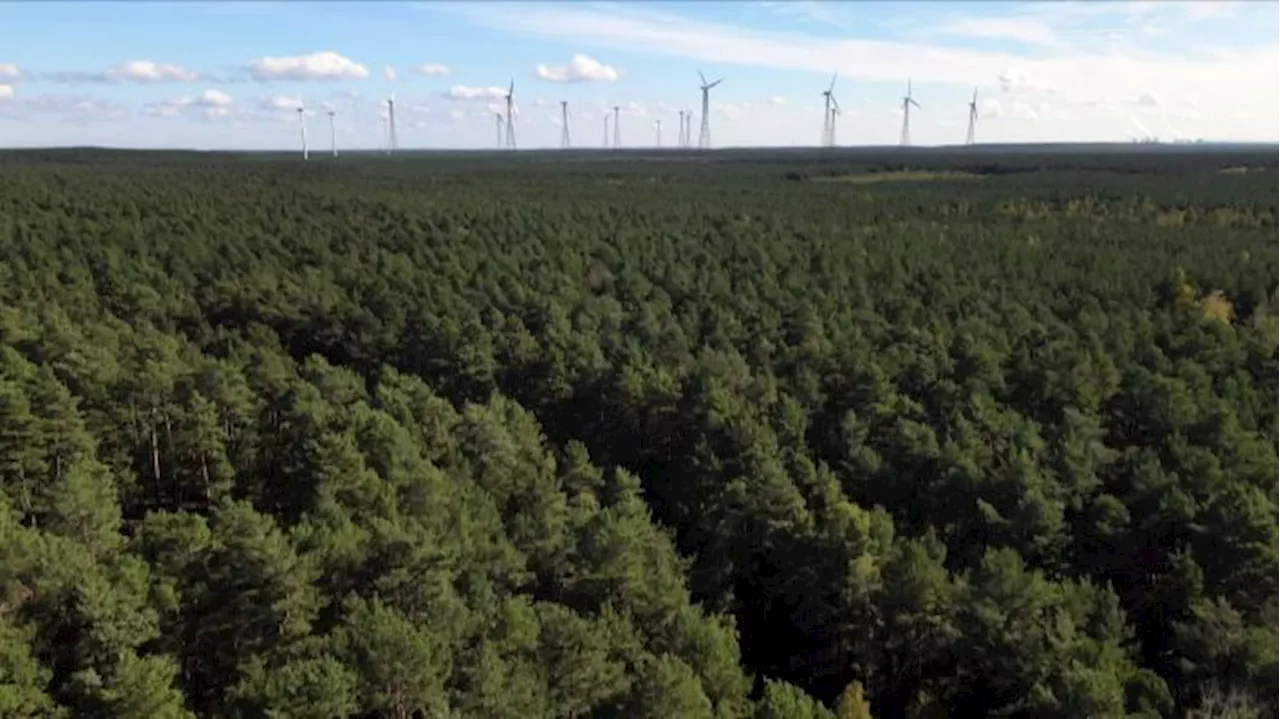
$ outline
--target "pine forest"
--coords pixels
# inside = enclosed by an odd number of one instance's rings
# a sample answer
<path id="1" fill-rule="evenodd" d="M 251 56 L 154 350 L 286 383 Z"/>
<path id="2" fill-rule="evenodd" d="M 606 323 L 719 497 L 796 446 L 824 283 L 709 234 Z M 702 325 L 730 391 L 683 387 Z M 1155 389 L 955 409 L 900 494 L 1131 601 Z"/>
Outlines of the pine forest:
<path id="1" fill-rule="evenodd" d="M 0 717 L 518 719 L 809 719 L 1274 717 L 1278 711 L 1277 156 L 1274 149 L 1129 146 L 1107 149 L 437 153 L 352 156 L 56 150 L 0 152 Z"/>

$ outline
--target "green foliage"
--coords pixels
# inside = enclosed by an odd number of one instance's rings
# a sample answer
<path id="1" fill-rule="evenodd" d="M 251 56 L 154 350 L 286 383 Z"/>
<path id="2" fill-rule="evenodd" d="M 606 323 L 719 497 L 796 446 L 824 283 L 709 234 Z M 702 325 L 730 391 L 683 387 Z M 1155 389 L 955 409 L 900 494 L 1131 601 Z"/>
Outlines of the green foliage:
<path id="1" fill-rule="evenodd" d="M 837 699 L 834 715 L 835 719 L 872 719 L 871 708 L 864 695 L 864 690 L 862 684 L 856 680 L 849 684 Z"/>
<path id="2" fill-rule="evenodd" d="M 708 160 L 564 156 L 358 158 L 302 165 L 276 157 L 96 152 L 0 153 L 0 716 L 167 717 L 691 717 L 785 719 L 881 716 L 1156 717 L 1277 712 L 1277 291 L 1275 154 L 1199 149 L 1173 152 L 717 153 Z"/>

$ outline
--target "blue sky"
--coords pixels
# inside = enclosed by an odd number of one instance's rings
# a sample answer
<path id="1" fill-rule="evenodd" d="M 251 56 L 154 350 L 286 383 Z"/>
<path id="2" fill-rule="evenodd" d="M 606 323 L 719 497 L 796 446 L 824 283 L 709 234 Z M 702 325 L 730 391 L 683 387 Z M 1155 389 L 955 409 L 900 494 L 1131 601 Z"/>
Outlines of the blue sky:
<path id="1" fill-rule="evenodd" d="M 980 142 L 1125 141 L 1136 136 L 1276 141 L 1280 131 L 1278 4 L 1271 2 L 764 2 L 358 3 L 330 2 L 12 3 L 0 28 L 0 146 L 95 144 L 128 147 L 289 148 L 298 146 L 297 103 L 304 103 L 313 146 L 328 148 L 328 108 L 334 109 L 340 147 L 371 148 L 382 142 L 379 114 L 394 91 L 402 147 L 492 147 L 499 89 L 514 78 L 520 147 L 559 146 L 559 101 L 568 101 L 575 145 L 600 146 L 605 113 L 620 105 L 623 145 L 652 147 L 661 121 L 664 145 L 675 142 L 679 109 L 699 110 L 698 70 L 726 81 L 712 92 L 710 118 L 714 145 L 817 145 L 823 120 L 820 94 L 836 71 L 839 145 L 896 144 L 902 123 L 901 100 L 908 75 L 921 108 L 911 113 L 911 136 L 915 144 L 951 144 L 963 141 L 971 94 L 978 89 Z"/>

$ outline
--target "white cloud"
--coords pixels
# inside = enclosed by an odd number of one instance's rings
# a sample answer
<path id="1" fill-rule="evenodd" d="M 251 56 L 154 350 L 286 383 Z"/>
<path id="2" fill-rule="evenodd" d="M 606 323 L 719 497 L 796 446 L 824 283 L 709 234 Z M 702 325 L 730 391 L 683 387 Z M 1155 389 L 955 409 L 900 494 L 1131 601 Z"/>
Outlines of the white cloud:
<path id="1" fill-rule="evenodd" d="M 1040 82 L 1027 73 L 1013 69 L 1007 69 L 996 78 L 1000 86 L 1002 92 L 1012 94 L 1031 94 L 1054 93 L 1058 92 L 1056 88 L 1048 86 Z"/>
<path id="2" fill-rule="evenodd" d="M 724 118 L 730 121 L 736 120 L 743 114 L 745 109 L 739 104 L 729 103 L 712 103 L 712 110 Z"/>
<path id="3" fill-rule="evenodd" d="M 11 84 L 0 84 L 0 100 L 12 100 L 15 96 L 15 87 Z"/>
<path id="4" fill-rule="evenodd" d="M 921 95 L 931 97 L 963 89 L 1005 87 L 1013 98 L 1025 98 L 1026 114 L 1039 113 L 1039 96 L 1074 97 L 1075 103 L 1055 103 L 1057 126 L 1044 126 L 1045 139 L 1064 140 L 1115 136 L 1119 129 L 1113 109 L 1144 91 L 1175 99 L 1194 92 L 1206 107 L 1224 107 L 1244 102 L 1256 118 L 1249 126 L 1218 113 L 1219 130 L 1206 124 L 1196 135 L 1274 138 L 1280 97 L 1280 44 L 1207 48 L 1193 40 L 1166 51 L 1129 45 L 1099 45 L 1098 38 L 1110 27 L 1128 28 L 1167 14 L 1162 3 L 1043 3 L 1025 13 L 1042 19 L 1042 24 L 1060 32 L 1064 43 L 1021 52 L 973 48 L 914 40 L 854 39 L 755 30 L 674 15 L 662 11 L 616 6 L 530 6 L 503 3 L 499 12 L 462 7 L 450 11 L 521 34 L 686 59 L 720 74 L 716 64 L 779 70 L 804 71 L 828 77 L 833 70 L 855 82 L 901 84 L 912 76 Z M 1031 25 L 1005 25 L 1006 35 Z M 1243 100 L 1238 96 L 1240 87 L 1252 88 Z"/>
<path id="5" fill-rule="evenodd" d="M 443 77 L 451 75 L 452 70 L 448 65 L 437 63 L 424 63 L 414 66 L 413 71 L 420 75 L 430 77 Z"/>
<path id="6" fill-rule="evenodd" d="M 473 86 L 456 85 L 451 87 L 446 96 L 448 99 L 462 101 L 487 100 L 504 100 L 507 92 L 506 88 L 494 86 L 483 87 Z"/>
<path id="7" fill-rule="evenodd" d="M 779 96 L 774 96 L 769 99 L 769 104 L 776 106 L 781 106 L 787 104 L 786 98 Z"/>
<path id="8" fill-rule="evenodd" d="M 214 89 L 210 89 L 204 91 L 197 100 L 197 104 L 210 107 L 222 107 L 232 104 L 232 97 L 227 93 Z"/>
<path id="9" fill-rule="evenodd" d="M 13 63 L 0 63 L 0 78 L 14 80 L 23 78 L 25 74 L 19 66 Z"/>
<path id="10" fill-rule="evenodd" d="M 249 72 L 256 80 L 306 80 L 329 79 L 364 79 L 369 77 L 369 70 L 363 65 L 332 51 L 325 51 L 297 57 L 264 57 L 251 60 L 249 64 Z"/>
<path id="11" fill-rule="evenodd" d="M 588 56 L 581 54 L 575 54 L 566 65 L 552 65 L 540 64 L 536 66 L 535 72 L 538 77 L 546 81 L 565 83 L 588 82 L 616 82 L 619 78 L 619 73 L 617 69 Z"/>
<path id="12" fill-rule="evenodd" d="M 390 65 L 386 65 L 383 69 L 384 76 L 389 80 L 394 81 L 398 78 L 398 74 L 394 67 Z"/>
<path id="13" fill-rule="evenodd" d="M 199 79 L 199 74 L 175 64 L 159 63 L 147 60 L 132 60 L 121 64 L 107 71 L 104 75 L 106 80 L 116 82 L 132 81 L 137 82 L 191 82 Z"/>
<path id="14" fill-rule="evenodd" d="M 199 110 L 207 117 L 227 117 L 230 113 L 230 107 L 233 103 L 233 98 L 227 93 L 214 89 L 209 89 L 196 96 L 187 96 L 171 100 L 147 104 L 143 108 L 144 112 L 149 115 L 159 117 L 174 117 L 186 110 Z"/>
<path id="15" fill-rule="evenodd" d="M 263 109 L 272 110 L 291 110 L 295 111 L 301 105 L 302 101 L 300 97 L 296 96 L 273 96 L 262 103 Z"/>

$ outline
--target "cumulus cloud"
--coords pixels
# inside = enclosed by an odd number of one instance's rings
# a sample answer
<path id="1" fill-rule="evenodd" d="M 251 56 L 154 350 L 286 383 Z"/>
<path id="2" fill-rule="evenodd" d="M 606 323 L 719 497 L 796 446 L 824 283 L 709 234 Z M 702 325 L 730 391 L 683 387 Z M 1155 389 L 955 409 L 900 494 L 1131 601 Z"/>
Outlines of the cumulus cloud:
<path id="1" fill-rule="evenodd" d="M 289 110 L 295 111 L 302 103 L 301 97 L 295 96 L 274 96 L 263 101 L 262 106 L 263 109 L 276 111 Z"/>
<path id="2" fill-rule="evenodd" d="M 444 77 L 448 76 L 452 73 L 452 69 L 447 65 L 439 63 L 423 63 L 413 67 L 413 71 L 417 74 L 428 77 Z"/>
<path id="3" fill-rule="evenodd" d="M 0 63 L 0 78 L 11 80 L 22 79 L 25 75 L 24 71 L 17 65 L 13 63 Z"/>
<path id="4" fill-rule="evenodd" d="M 567 64 L 561 65 L 540 64 L 535 67 L 535 74 L 541 79 L 553 82 L 567 83 L 588 82 L 616 82 L 620 76 L 617 69 L 588 56 L 581 54 L 575 54 Z"/>
<path id="5" fill-rule="evenodd" d="M 335 52 L 325 51 L 301 56 L 289 57 L 264 57 L 251 60 L 248 67 L 250 74 L 256 79 L 265 81 L 274 80 L 312 80 L 367 79 L 370 73 L 365 66 Z"/>
<path id="6" fill-rule="evenodd" d="M 445 96 L 449 99 L 459 101 L 492 100 L 504 100 L 507 92 L 506 88 L 494 86 L 483 87 L 476 86 L 453 85 Z"/>
<path id="7" fill-rule="evenodd" d="M 0 101 L 7 100 L 12 100 L 15 96 L 15 87 L 11 84 L 0 84 Z"/>
<path id="8" fill-rule="evenodd" d="M 176 82 L 193 82 L 201 79 L 200 74 L 176 64 L 155 62 L 148 60 L 131 60 L 101 72 L 68 71 L 45 73 L 42 77 L 47 80 L 58 83 L 69 84 L 96 83 L 123 83 L 127 82 L 153 84 Z"/>
<path id="9" fill-rule="evenodd" d="M 199 99 L 199 103 L 213 107 L 230 105 L 233 101 L 231 96 L 224 92 L 214 89 L 203 91 Z"/>
<path id="10" fill-rule="evenodd" d="M 228 94 L 222 91 L 214 89 L 208 89 L 198 95 L 183 97 L 171 100 L 148 104 L 143 107 L 145 114 L 160 117 L 172 117 L 188 110 L 198 110 L 208 117 L 227 117 L 230 113 L 230 107 L 233 103 L 233 98 Z"/>
<path id="11" fill-rule="evenodd" d="M 175 64 L 159 63 L 147 60 L 132 60 L 121 64 L 109 70 L 105 73 L 107 79 L 118 82 L 130 81 L 139 82 L 190 82 L 198 80 L 200 76 L 195 72 Z"/>
<path id="12" fill-rule="evenodd" d="M 384 76 L 389 80 L 394 81 L 398 78 L 398 74 L 394 67 L 390 65 L 386 65 L 383 69 Z"/>
<path id="13" fill-rule="evenodd" d="M 781 106 L 787 104 L 786 98 L 779 96 L 774 96 L 769 99 L 769 104 L 776 106 Z"/>

